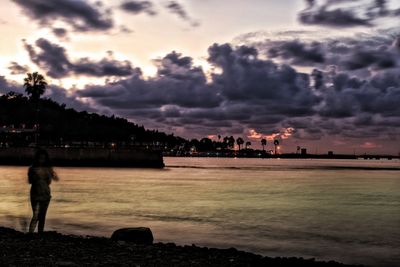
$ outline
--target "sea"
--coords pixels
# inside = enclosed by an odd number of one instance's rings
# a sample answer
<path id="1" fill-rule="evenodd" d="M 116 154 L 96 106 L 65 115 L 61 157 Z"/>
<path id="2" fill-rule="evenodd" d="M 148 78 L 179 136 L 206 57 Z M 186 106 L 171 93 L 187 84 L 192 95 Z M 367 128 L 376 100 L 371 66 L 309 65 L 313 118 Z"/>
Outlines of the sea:
<path id="1" fill-rule="evenodd" d="M 96 168 L 55 168 L 61 181 L 52 183 L 52 197 L 47 216 L 46 229 L 68 234 L 110 236 L 114 230 L 125 227 L 150 227 L 157 242 L 173 242 L 180 245 L 195 245 L 222 248 L 231 247 L 272 257 L 293 257 L 314 258 L 318 260 L 333 260 L 349 264 L 363 264 L 368 266 L 391 267 L 400 266 L 400 160 L 270 159 L 220 158 L 174 158 L 166 157 L 164 161 L 167 166 L 163 169 Z M 26 231 L 30 220 L 29 185 L 27 181 L 27 167 L 0 166 L 0 225 Z"/>

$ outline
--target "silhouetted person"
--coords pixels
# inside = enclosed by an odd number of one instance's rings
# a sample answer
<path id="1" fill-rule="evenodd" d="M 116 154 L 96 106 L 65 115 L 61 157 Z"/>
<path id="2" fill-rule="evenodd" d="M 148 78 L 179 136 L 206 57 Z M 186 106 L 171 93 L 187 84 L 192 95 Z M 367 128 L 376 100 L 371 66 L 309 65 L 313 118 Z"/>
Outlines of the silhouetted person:
<path id="1" fill-rule="evenodd" d="M 32 166 L 28 169 L 28 180 L 31 185 L 30 196 L 31 203 L 32 209 L 33 214 L 29 229 L 30 234 L 34 232 L 37 225 L 39 222 L 38 228 L 38 232 L 42 233 L 44 229 L 45 220 L 48 207 L 50 202 L 51 196 L 50 185 L 53 180 L 58 181 L 58 177 L 52 168 L 49 156 L 46 150 L 39 149 L 35 154 Z"/>

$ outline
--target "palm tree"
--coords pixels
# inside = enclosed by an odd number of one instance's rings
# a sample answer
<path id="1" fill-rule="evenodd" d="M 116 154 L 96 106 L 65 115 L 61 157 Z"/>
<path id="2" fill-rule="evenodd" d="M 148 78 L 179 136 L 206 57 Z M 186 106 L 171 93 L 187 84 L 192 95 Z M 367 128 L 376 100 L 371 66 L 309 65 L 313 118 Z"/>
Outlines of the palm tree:
<path id="1" fill-rule="evenodd" d="M 29 95 L 30 99 L 36 102 L 40 99 L 40 96 L 44 94 L 46 89 L 47 83 L 43 75 L 42 75 L 37 72 L 33 72 L 35 73 L 27 73 L 27 77 L 24 80 L 24 84 L 25 92 Z"/>
<path id="2" fill-rule="evenodd" d="M 247 149 L 251 146 L 251 142 L 249 141 L 248 140 L 245 144 L 245 148 Z"/>
<path id="3" fill-rule="evenodd" d="M 241 149 L 241 145 L 245 144 L 244 143 L 244 140 L 240 137 L 238 138 L 237 138 L 236 142 L 239 148 L 239 151 Z"/>
<path id="4" fill-rule="evenodd" d="M 33 72 L 35 73 L 27 73 L 27 77 L 24 80 L 24 85 L 25 91 L 33 102 L 36 104 L 36 110 L 35 139 L 35 144 L 37 145 L 39 140 L 38 140 L 40 128 L 39 121 L 39 102 L 40 96 L 44 94 L 46 89 L 47 83 L 43 75 L 42 75 L 37 72 Z"/>
<path id="5" fill-rule="evenodd" d="M 223 139 L 223 145 L 224 149 L 228 148 L 229 146 L 229 137 L 225 136 Z"/>
<path id="6" fill-rule="evenodd" d="M 261 146 L 262 144 L 263 151 L 265 151 L 265 146 L 267 145 L 267 141 L 264 137 L 261 141 Z"/>
<path id="7" fill-rule="evenodd" d="M 229 146 L 232 150 L 234 148 L 235 140 L 236 139 L 232 136 L 230 136 L 228 140 L 229 140 L 228 143 Z"/>
<path id="8" fill-rule="evenodd" d="M 279 140 L 275 139 L 274 141 L 275 151 L 275 155 L 279 154 L 277 153 L 277 149 L 279 145 L 280 141 L 279 143 Z"/>

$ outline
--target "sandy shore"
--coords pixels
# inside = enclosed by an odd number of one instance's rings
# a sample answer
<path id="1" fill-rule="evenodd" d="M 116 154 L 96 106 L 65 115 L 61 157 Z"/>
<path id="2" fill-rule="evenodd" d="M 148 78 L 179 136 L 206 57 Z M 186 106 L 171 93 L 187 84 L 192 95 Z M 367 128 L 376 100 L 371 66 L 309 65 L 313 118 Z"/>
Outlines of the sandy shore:
<path id="1" fill-rule="evenodd" d="M 0 227 L 0 266 L 286 266 L 290 267 L 303 266 L 323 266 L 327 267 L 350 266 L 334 262 L 319 262 L 298 258 L 271 258 L 237 250 L 233 248 L 227 249 L 204 248 L 195 246 L 180 246 L 170 243 L 156 243 L 150 246 L 136 245 L 120 241 L 116 242 L 107 238 L 64 235 L 54 232 L 47 232 L 42 235 L 33 234 L 26 234 L 7 228 Z"/>

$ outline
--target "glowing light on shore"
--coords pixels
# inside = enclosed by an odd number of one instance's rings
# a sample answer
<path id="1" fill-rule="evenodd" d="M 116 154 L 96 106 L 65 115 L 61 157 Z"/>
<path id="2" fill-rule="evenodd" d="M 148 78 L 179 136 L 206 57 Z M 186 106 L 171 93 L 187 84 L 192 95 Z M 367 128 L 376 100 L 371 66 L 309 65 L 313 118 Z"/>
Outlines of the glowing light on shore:
<path id="1" fill-rule="evenodd" d="M 371 149 L 378 148 L 382 147 L 382 146 L 373 142 L 366 142 L 361 145 L 359 146 L 362 148 L 367 149 Z"/>

